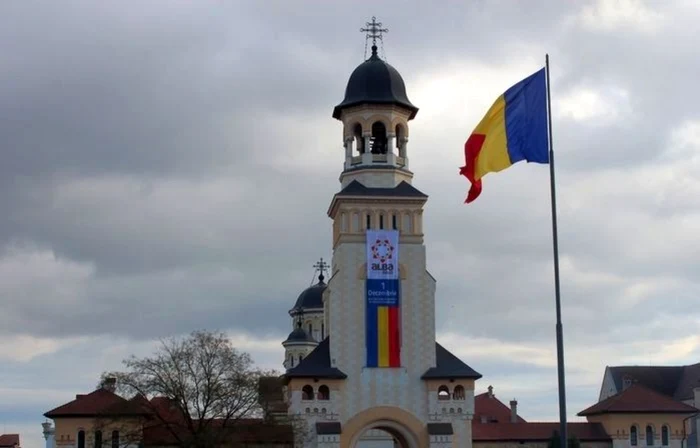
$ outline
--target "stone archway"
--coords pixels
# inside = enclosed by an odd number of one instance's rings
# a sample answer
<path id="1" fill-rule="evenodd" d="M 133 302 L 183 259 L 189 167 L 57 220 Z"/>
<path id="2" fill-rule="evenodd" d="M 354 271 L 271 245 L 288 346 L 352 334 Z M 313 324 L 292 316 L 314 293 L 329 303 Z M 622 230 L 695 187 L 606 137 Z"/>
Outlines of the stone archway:
<path id="1" fill-rule="evenodd" d="M 399 446 L 403 448 L 423 448 L 428 446 L 428 436 L 424 423 L 408 411 L 396 407 L 386 406 L 367 409 L 355 415 L 343 425 L 340 443 L 340 448 L 355 448 L 358 441 L 367 430 L 374 429 L 379 429 L 392 435 L 399 442 Z"/>

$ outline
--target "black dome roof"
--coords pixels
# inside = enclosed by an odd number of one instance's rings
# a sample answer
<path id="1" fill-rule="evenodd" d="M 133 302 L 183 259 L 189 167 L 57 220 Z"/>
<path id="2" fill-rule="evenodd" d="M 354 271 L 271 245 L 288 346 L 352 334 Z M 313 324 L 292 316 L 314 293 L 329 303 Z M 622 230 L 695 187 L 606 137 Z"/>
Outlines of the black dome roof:
<path id="1" fill-rule="evenodd" d="M 396 104 L 411 110 L 410 119 L 414 118 L 418 110 L 408 99 L 404 82 L 398 71 L 386 62 L 380 59 L 377 54 L 377 47 L 373 45 L 371 57 L 356 68 L 350 76 L 346 89 L 344 100 L 334 108 L 333 117 L 339 120 L 342 109 L 361 104 Z"/>
<path id="2" fill-rule="evenodd" d="M 291 312 L 307 309 L 323 308 L 322 295 L 328 285 L 323 282 L 322 276 L 318 283 L 302 291 L 297 300 Z"/>
<path id="3" fill-rule="evenodd" d="M 307 334 L 305 330 L 300 326 L 296 327 L 289 335 L 285 342 L 316 342 L 311 336 Z"/>

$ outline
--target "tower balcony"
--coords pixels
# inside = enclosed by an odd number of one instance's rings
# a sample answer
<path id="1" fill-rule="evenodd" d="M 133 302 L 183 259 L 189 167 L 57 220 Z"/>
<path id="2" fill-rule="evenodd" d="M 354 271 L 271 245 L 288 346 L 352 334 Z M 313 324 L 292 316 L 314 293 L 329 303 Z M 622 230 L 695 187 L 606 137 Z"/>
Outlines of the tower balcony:
<path id="1" fill-rule="evenodd" d="M 349 158 L 346 162 L 346 169 L 355 168 L 362 166 L 373 166 L 384 165 L 395 166 L 401 168 L 407 168 L 407 159 L 404 157 L 398 156 L 392 153 L 378 154 L 366 153 L 356 156 L 349 157 Z"/>

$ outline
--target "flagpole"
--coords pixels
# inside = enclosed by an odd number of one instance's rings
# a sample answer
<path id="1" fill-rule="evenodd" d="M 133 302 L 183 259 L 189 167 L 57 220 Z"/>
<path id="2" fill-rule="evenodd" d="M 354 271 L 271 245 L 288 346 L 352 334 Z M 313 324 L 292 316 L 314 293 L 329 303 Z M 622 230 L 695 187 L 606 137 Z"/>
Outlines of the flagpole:
<path id="1" fill-rule="evenodd" d="M 560 448 L 568 448 L 566 400 L 565 387 L 564 348 L 563 347 L 563 329 L 561 313 L 560 279 L 559 274 L 559 256 L 555 178 L 552 127 L 549 64 L 549 57 L 546 53 L 547 110 L 548 124 L 549 162 L 552 222 L 554 267 L 556 315 L 556 332 L 557 354 L 558 384 L 560 429 Z"/>

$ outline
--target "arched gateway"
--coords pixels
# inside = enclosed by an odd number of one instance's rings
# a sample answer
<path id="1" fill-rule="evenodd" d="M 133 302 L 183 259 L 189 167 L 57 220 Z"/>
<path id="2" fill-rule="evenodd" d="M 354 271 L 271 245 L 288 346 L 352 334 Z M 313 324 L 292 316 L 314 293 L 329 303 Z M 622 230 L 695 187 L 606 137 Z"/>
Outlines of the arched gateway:
<path id="1" fill-rule="evenodd" d="M 291 311 L 292 331 L 285 342 L 286 396 L 289 417 L 297 422 L 298 446 L 315 448 L 393 447 L 418 448 L 471 448 L 471 421 L 474 410 L 474 382 L 482 376 L 435 341 L 435 280 L 427 270 L 422 218 L 427 196 L 412 185 L 413 172 L 409 170 L 408 148 L 409 124 L 419 110 L 408 99 L 404 82 L 398 71 L 379 57 L 376 44 L 383 30 L 373 17 L 365 30 L 372 42 L 370 57 L 357 67 L 350 76 L 343 101 L 334 108 L 332 116 L 343 123 L 344 163 L 340 178 L 340 191 L 333 196 L 327 213 L 333 222 L 332 257 L 327 283 L 325 273 L 328 266 L 322 261 L 316 266 L 320 273 L 318 283 L 303 291 Z"/>
<path id="2" fill-rule="evenodd" d="M 405 448 L 417 448 L 429 446 L 423 422 L 410 413 L 400 408 L 385 406 L 379 406 L 364 410 L 347 421 L 344 426 L 340 441 L 340 448 L 353 448 L 362 446 L 361 438 L 368 430 L 379 429 L 391 435 L 395 440 L 394 446 Z"/>

